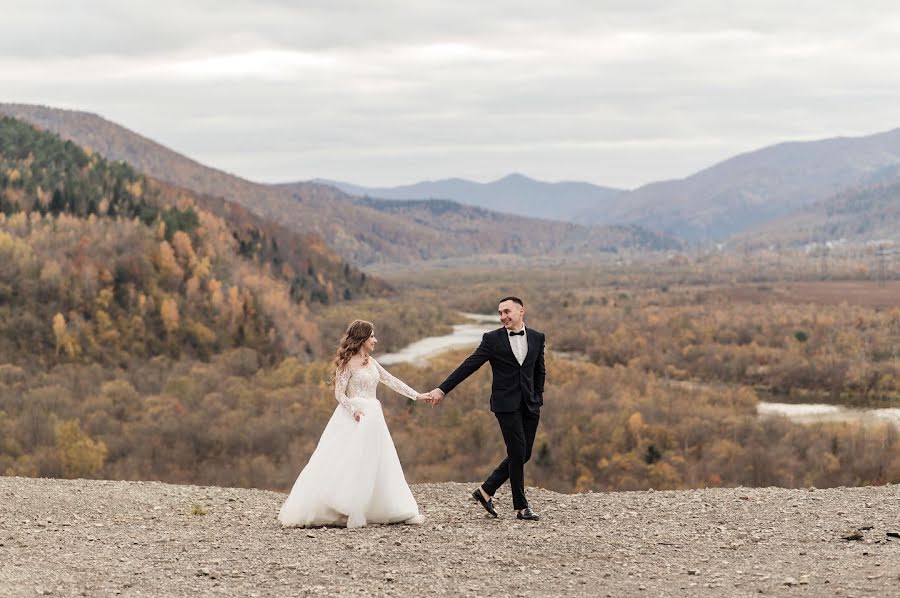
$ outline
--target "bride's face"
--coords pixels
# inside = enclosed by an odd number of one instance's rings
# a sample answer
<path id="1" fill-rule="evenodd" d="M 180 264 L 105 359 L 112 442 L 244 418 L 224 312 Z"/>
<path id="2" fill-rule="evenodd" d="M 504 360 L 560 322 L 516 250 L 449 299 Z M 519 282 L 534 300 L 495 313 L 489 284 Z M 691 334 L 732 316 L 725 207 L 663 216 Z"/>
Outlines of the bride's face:
<path id="1" fill-rule="evenodd" d="M 374 330 L 373 331 L 369 338 L 363 343 L 362 348 L 368 353 L 374 352 L 377 341 Z"/>

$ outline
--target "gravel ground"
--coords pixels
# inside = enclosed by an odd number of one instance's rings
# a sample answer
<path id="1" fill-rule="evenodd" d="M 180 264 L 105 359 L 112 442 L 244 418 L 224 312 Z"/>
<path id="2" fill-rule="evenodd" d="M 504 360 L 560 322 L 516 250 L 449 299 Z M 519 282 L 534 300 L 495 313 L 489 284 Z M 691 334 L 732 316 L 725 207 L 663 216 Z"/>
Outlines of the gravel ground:
<path id="1" fill-rule="evenodd" d="M 800 490 L 740 488 L 669 492 L 596 493 L 569 495 L 529 488 L 530 502 L 544 517 L 539 523 L 515 520 L 508 493 L 497 495 L 501 518 L 489 518 L 467 496 L 475 484 L 425 484 L 412 487 L 428 522 L 420 526 L 373 526 L 352 530 L 338 528 L 282 529 L 274 517 L 285 495 L 267 491 L 140 482 L 35 479 L 0 477 L 0 596 L 192 596 L 417 595 L 436 594 L 495 596 L 746 596 L 762 594 L 817 596 L 900 596 L 900 486 Z"/>

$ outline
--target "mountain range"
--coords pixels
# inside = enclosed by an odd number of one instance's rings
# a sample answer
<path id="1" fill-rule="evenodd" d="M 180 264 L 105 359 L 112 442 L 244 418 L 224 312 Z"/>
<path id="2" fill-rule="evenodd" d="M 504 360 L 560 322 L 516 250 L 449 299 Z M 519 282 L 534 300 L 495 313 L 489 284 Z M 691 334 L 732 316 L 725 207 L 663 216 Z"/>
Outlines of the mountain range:
<path id="1" fill-rule="evenodd" d="M 204 165 L 95 114 L 22 104 L 0 104 L 0 112 L 32 123 L 111 159 L 125 161 L 149 176 L 207 196 L 224 198 L 295 231 L 318 234 L 338 256 L 356 265 L 465 257 L 475 254 L 590 255 L 623 249 L 654 250 L 678 248 L 682 243 L 706 243 L 758 237 L 752 244 L 771 242 L 799 244 L 840 232 L 865 241 L 872 233 L 897 238 L 897 183 L 900 179 L 900 129 L 867 136 L 782 143 L 735 156 L 682 179 L 656 182 L 629 191 L 579 182 L 547 183 L 516 173 L 486 184 L 454 178 L 397 187 L 366 187 L 324 179 L 274 185 L 256 183 Z"/>
<path id="2" fill-rule="evenodd" d="M 584 182 L 542 182 L 517 173 L 485 184 L 458 178 L 422 182 L 410 185 L 391 187 L 364 187 L 344 182 L 319 179 L 313 181 L 331 185 L 351 195 L 381 199 L 411 200 L 432 199 L 448 199 L 496 211 L 538 218 L 578 222 L 588 213 L 601 212 L 606 204 L 625 190 L 599 186 Z"/>
<path id="3" fill-rule="evenodd" d="M 670 238 L 629 227 L 584 226 L 497 214 L 463 230 L 449 226 L 429 211 L 412 218 L 400 211 L 381 209 L 328 185 L 313 182 L 273 185 L 255 183 L 199 163 L 121 126 L 90 113 L 23 104 L 0 104 L 0 113 L 29 122 L 98 153 L 107 159 L 127 162 L 141 172 L 157 179 L 207 195 L 220 197 L 239 204 L 264 217 L 296 230 L 321 236 L 338 255 L 357 265 L 385 262 L 407 263 L 427 259 L 466 257 L 481 253 L 503 253 L 514 248 L 519 256 L 578 253 L 587 255 L 621 249 L 661 249 L 677 247 L 678 243 Z M 485 218 L 488 214 L 470 212 L 466 218 Z"/>
<path id="4" fill-rule="evenodd" d="M 842 202 L 840 198 L 856 193 L 881 195 L 885 200 L 871 209 L 887 206 L 887 223 L 898 223 L 891 208 L 896 200 L 885 196 L 885 185 L 900 180 L 900 129 L 868 136 L 782 143 L 733 157 L 685 178 L 652 183 L 633 190 L 622 190 L 578 182 L 547 183 L 516 174 L 485 184 L 461 179 L 448 179 L 395 187 L 363 187 L 344 182 L 328 181 L 332 185 L 354 195 L 388 199 L 415 199 L 442 198 L 482 207 L 537 217 L 583 223 L 638 226 L 647 230 L 692 242 L 719 241 L 749 231 L 764 231 L 769 224 L 781 231 L 780 220 L 823 201 Z M 850 202 L 848 209 L 863 205 Z"/>
<path id="5" fill-rule="evenodd" d="M 837 195 L 897 180 L 900 163 L 900 128 L 887 132 L 863 137 L 826 139 L 819 141 L 783 143 L 734 157 L 683 179 L 647 185 L 621 196 L 616 206 L 590 220 L 596 223 L 630 223 L 693 241 L 723 240 L 735 234 L 773 223 L 783 216 Z"/>

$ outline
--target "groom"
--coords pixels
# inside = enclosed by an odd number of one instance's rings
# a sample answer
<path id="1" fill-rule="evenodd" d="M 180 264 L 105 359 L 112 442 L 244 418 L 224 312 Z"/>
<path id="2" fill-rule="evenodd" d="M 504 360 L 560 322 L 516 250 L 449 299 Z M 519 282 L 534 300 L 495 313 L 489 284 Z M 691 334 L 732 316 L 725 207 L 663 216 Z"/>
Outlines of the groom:
<path id="1" fill-rule="evenodd" d="M 498 309 L 503 328 L 484 334 L 481 344 L 439 387 L 431 391 L 431 404 L 436 405 L 461 382 L 489 361 L 492 369 L 493 377 L 490 405 L 498 421 L 506 446 L 507 456 L 472 495 L 492 516 L 498 517 L 492 501 L 494 493 L 505 481 L 510 480 L 514 508 L 520 520 L 538 520 L 540 516 L 530 508 L 524 493 L 524 464 L 530 458 L 543 402 L 545 374 L 544 354 L 545 334 L 524 327 L 525 308 L 522 300 L 516 297 L 505 297 L 499 304 Z"/>

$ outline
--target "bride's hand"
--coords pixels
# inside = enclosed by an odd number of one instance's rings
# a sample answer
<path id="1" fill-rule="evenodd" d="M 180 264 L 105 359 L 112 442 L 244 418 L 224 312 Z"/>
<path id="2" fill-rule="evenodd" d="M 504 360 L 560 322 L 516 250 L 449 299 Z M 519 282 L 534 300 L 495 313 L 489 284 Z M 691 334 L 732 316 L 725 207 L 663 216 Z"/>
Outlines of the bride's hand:
<path id="1" fill-rule="evenodd" d="M 416 399 L 418 401 L 423 401 L 430 402 L 432 396 L 428 393 L 418 393 Z"/>
<path id="2" fill-rule="evenodd" d="M 362 416 L 365 415 L 363 411 L 359 410 L 354 410 L 352 414 L 353 417 L 355 421 L 359 422 L 360 421 Z"/>

